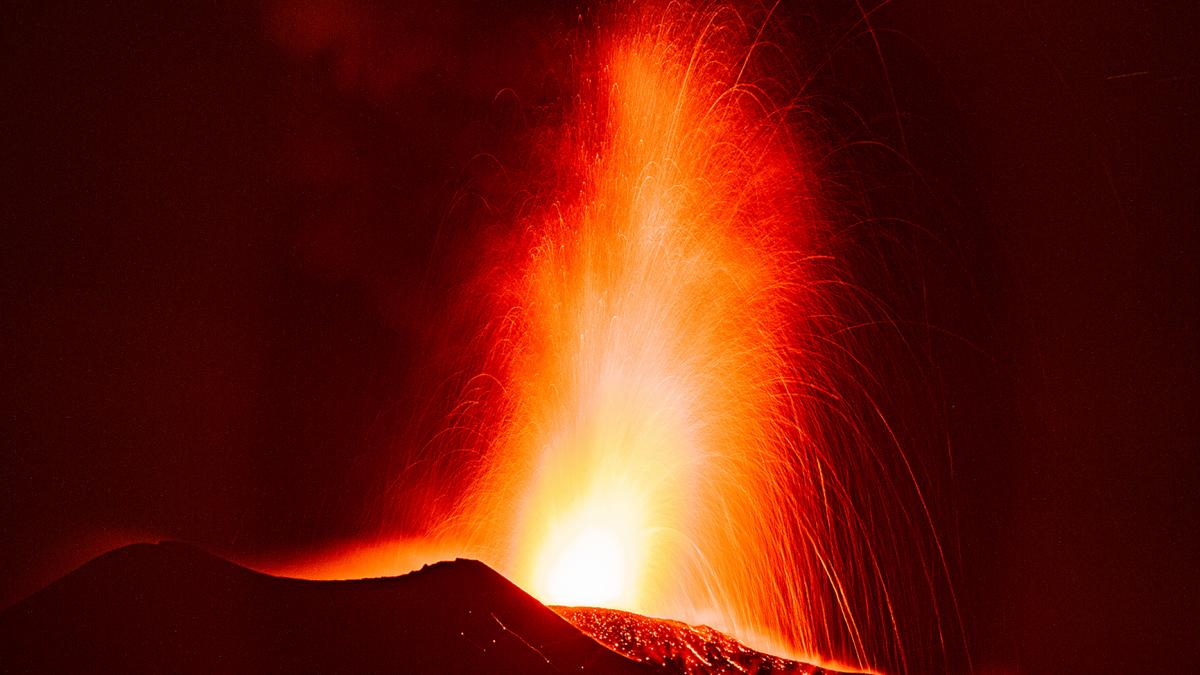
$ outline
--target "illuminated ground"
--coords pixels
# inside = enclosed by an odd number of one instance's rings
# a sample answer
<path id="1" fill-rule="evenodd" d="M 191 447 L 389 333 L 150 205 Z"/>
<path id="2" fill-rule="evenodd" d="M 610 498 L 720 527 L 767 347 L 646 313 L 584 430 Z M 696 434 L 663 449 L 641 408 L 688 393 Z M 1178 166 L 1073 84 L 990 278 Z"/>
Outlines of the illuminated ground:
<path id="1" fill-rule="evenodd" d="M 672 620 L 652 618 L 633 613 L 601 608 L 551 607 L 558 613 L 584 632 L 615 651 L 636 660 L 661 666 L 661 672 L 684 675 L 786 673 L 809 675 L 826 675 L 835 672 L 817 666 L 774 656 L 753 650 L 727 635 L 706 626 L 694 626 Z"/>

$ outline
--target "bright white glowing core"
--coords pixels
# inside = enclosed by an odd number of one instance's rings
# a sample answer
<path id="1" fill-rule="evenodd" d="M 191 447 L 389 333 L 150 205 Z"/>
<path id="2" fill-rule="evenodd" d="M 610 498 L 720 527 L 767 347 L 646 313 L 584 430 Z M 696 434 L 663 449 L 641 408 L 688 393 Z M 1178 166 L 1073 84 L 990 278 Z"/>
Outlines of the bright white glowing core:
<path id="1" fill-rule="evenodd" d="M 592 527 L 583 530 L 567 541 L 551 563 L 548 575 L 545 581 L 546 600 L 552 604 L 583 606 L 608 606 L 619 600 L 625 592 L 627 569 L 626 552 L 620 539 L 613 531 L 600 527 Z"/>

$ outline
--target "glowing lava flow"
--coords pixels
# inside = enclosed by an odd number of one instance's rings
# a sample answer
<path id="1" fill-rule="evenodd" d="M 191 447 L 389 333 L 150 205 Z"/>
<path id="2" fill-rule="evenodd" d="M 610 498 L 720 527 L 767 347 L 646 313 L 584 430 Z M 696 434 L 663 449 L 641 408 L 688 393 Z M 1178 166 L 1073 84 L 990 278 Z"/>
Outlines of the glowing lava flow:
<path id="1" fill-rule="evenodd" d="M 837 324 L 840 283 L 827 254 L 796 135 L 755 64 L 761 43 L 754 27 L 727 10 L 691 11 L 674 4 L 663 11 L 630 12 L 601 32 L 577 66 L 578 91 L 568 121 L 548 134 L 555 191 L 521 227 L 523 257 L 496 272 L 490 373 L 503 385 L 485 475 L 465 509 L 474 542 L 491 550 L 501 569 L 547 603 L 597 605 L 708 623 L 807 657 L 837 656 L 869 667 L 882 649 L 903 654 L 893 591 L 884 568 L 909 520 L 877 522 L 873 498 L 853 493 L 871 481 L 872 451 L 859 431 L 859 412 L 838 388 L 851 358 L 828 335 Z M 876 482 L 876 492 L 894 490 L 890 483 Z"/>

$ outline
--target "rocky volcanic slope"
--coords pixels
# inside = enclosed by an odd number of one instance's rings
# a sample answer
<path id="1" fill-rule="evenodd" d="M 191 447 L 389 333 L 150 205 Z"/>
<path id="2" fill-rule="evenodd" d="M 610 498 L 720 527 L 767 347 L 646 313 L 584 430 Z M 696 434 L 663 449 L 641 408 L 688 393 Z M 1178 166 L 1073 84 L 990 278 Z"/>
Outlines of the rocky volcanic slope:
<path id="1" fill-rule="evenodd" d="M 265 576 L 180 543 L 135 544 L 103 555 L 0 614 L 0 670 L 7 672 L 311 672 L 494 673 L 648 673 L 654 671 L 604 648 L 482 563 L 465 560 L 436 564 L 402 577 L 353 581 L 307 581 Z"/>
<path id="2" fill-rule="evenodd" d="M 469 559 L 438 563 L 401 577 L 347 581 L 308 581 L 263 575 L 179 543 L 135 544 L 102 555 L 0 614 L 0 670 L 7 672 L 286 672 L 521 673 L 670 674 L 791 672 L 822 673 L 820 669 L 754 652 L 716 631 L 609 610 L 559 608 L 557 614 L 483 564 Z"/>

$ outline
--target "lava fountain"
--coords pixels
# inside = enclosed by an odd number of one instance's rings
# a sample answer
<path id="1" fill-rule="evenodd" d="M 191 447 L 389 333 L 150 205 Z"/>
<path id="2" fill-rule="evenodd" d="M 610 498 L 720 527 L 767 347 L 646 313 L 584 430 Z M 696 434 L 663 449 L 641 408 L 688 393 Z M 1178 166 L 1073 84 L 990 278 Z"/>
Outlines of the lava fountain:
<path id="1" fill-rule="evenodd" d="M 842 333 L 863 301 L 843 270 L 819 208 L 795 98 L 762 62 L 774 48 L 761 34 L 768 15 L 749 20 L 725 7 L 670 5 L 614 13 L 594 32 L 582 31 L 573 73 L 576 88 L 565 121 L 544 131 L 545 185 L 487 269 L 487 376 L 500 384 L 495 395 L 474 402 L 472 423 L 484 427 L 483 470 L 460 514 L 456 535 L 548 604 L 603 606 L 712 624 L 742 637 L 805 658 L 836 659 L 862 667 L 904 662 L 903 607 L 920 601 L 921 583 L 932 584 L 941 548 L 905 547 L 903 542 L 929 520 L 916 478 L 899 448 L 883 448 L 869 426 L 887 428 L 871 405 L 859 359 Z M 918 582 L 906 583 L 897 571 L 914 560 Z M 901 503 L 905 487 L 917 496 L 915 509 Z"/>

